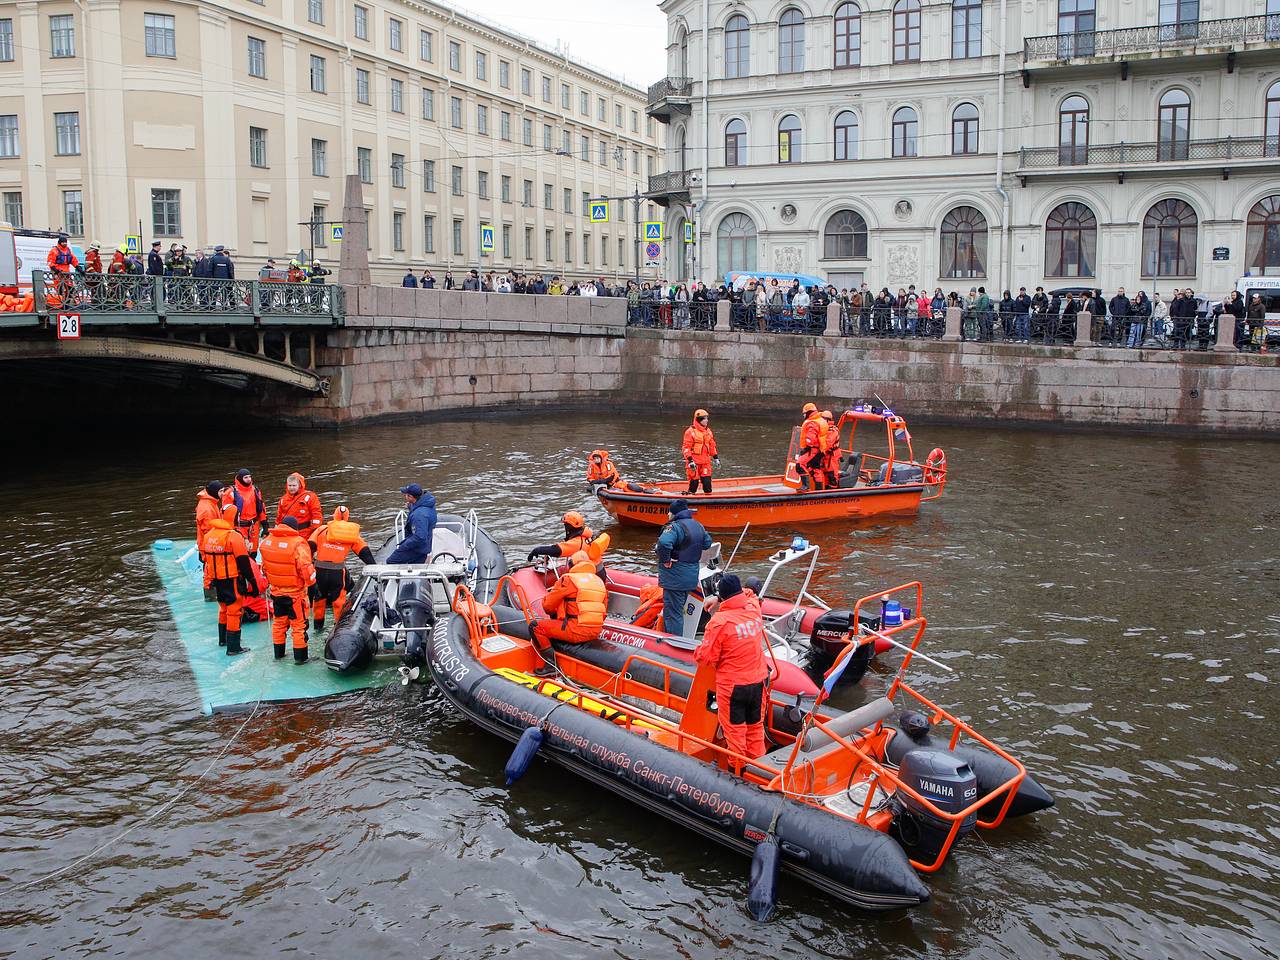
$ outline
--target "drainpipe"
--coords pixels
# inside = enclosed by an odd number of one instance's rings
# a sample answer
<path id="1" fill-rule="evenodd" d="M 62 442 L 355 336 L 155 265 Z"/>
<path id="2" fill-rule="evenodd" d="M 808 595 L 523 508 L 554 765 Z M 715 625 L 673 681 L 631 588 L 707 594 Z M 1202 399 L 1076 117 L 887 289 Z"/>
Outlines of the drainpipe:
<path id="1" fill-rule="evenodd" d="M 702 1 L 702 94 L 703 132 L 704 145 L 702 163 L 702 179 L 699 202 L 695 211 L 695 250 L 698 254 L 697 271 L 700 280 L 705 263 L 701 253 L 703 247 L 701 220 L 707 202 L 710 146 L 709 131 L 708 87 L 709 83 L 709 0 Z M 682 237 L 676 242 L 684 242 Z"/>
<path id="2" fill-rule="evenodd" d="M 1003 185 L 1004 159 L 1006 86 L 1005 67 L 1007 38 L 1007 0 L 1000 1 L 998 61 L 997 152 L 995 179 L 995 189 L 1002 199 L 1002 209 L 1000 241 L 1001 270 L 999 287 L 1001 290 L 1010 272 L 1011 250 L 1011 237 L 1009 226 L 1011 211 L 1011 197 Z"/>

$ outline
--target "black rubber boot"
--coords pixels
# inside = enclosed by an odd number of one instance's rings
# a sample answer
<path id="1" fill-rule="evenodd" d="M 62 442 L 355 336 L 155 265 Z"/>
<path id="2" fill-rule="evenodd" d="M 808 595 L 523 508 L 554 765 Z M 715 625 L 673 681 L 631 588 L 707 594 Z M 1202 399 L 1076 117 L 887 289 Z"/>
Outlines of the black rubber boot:
<path id="1" fill-rule="evenodd" d="M 313 620 L 313 627 L 314 631 L 318 634 L 323 628 L 324 624 L 324 620 Z"/>
<path id="2" fill-rule="evenodd" d="M 227 646 L 227 627 L 225 623 L 218 623 L 218 633 L 219 637 L 218 644 L 220 646 Z"/>
<path id="3" fill-rule="evenodd" d="M 304 647 L 300 648 L 295 648 L 293 652 L 295 665 L 302 665 L 308 662 L 308 649 Z"/>
<path id="4" fill-rule="evenodd" d="M 283 643 L 273 643 L 274 657 L 277 660 L 284 659 L 286 655 L 286 645 Z"/>
<path id="5" fill-rule="evenodd" d="M 226 652 L 228 656 L 232 656 L 250 652 L 250 648 L 241 647 L 241 630 L 227 630 L 227 641 Z"/>

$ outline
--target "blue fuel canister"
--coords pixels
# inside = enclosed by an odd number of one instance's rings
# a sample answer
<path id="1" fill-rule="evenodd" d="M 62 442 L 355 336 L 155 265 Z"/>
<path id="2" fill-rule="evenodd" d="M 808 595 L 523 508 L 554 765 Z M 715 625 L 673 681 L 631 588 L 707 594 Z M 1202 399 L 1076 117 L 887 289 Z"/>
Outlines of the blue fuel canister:
<path id="1" fill-rule="evenodd" d="M 882 610 L 882 628 L 885 629 L 901 626 L 904 621 L 902 608 L 898 601 L 890 599 L 884 602 Z"/>

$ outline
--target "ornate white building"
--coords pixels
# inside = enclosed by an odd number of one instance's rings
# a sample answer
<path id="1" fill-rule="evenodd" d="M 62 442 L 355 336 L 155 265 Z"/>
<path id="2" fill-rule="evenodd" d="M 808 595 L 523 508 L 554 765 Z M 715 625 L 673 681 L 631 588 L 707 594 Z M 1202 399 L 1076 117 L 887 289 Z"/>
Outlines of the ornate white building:
<path id="1" fill-rule="evenodd" d="M 1280 0 L 755 0 L 664 0 L 669 27 L 668 78 L 649 89 L 649 113 L 669 126 L 666 172 L 650 179 L 650 193 L 667 206 L 668 235 L 679 239 L 688 220 L 697 242 L 668 244 L 668 272 L 712 280 L 732 270 L 817 272 L 843 288 L 865 279 L 871 286 L 942 285 L 945 289 L 1088 286 L 1160 289 L 1187 285 L 1220 294 L 1247 272 L 1280 274 Z"/>

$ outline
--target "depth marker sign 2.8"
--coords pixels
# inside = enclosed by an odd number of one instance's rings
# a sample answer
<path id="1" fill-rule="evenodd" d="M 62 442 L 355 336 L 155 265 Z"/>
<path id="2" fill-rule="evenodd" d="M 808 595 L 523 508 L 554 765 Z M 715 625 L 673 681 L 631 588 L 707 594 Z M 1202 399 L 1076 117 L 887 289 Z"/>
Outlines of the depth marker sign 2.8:
<path id="1" fill-rule="evenodd" d="M 71 339 L 81 339 L 80 314 L 58 314 L 56 318 L 57 322 L 57 336 L 58 340 Z"/>

